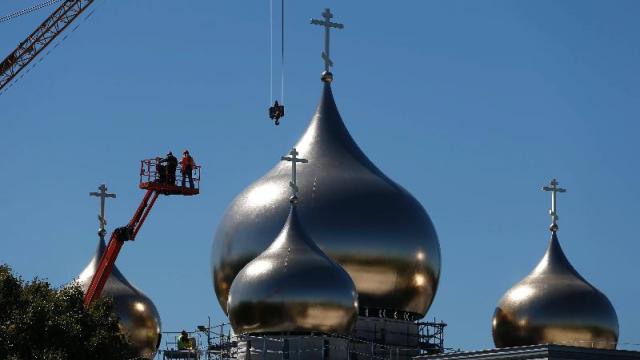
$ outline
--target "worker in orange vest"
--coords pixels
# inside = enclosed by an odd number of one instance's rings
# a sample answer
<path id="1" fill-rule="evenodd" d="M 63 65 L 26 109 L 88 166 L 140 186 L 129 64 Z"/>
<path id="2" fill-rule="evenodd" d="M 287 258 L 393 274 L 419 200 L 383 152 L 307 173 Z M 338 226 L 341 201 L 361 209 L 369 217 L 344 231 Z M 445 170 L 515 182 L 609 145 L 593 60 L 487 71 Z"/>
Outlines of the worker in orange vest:
<path id="1" fill-rule="evenodd" d="M 186 177 L 190 178 L 189 179 L 190 188 L 194 189 L 194 185 L 192 176 L 192 172 L 196 165 L 194 159 L 190 155 L 188 150 L 183 151 L 183 157 L 181 160 L 182 185 L 182 187 L 186 187 L 185 186 Z"/>

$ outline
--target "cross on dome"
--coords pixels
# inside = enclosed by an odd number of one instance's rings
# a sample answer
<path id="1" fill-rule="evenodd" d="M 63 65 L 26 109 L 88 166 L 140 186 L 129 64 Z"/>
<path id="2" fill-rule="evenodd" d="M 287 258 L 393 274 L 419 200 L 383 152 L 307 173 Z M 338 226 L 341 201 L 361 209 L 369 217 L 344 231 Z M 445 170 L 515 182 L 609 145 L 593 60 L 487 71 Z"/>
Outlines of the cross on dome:
<path id="1" fill-rule="evenodd" d="M 557 221 L 559 217 L 557 213 L 557 193 L 562 193 L 566 192 L 566 189 L 558 187 L 559 183 L 555 178 L 551 180 L 550 185 L 542 188 L 543 191 L 551 192 L 552 198 L 552 202 L 551 209 L 548 211 L 551 216 L 552 220 L 552 224 L 550 228 L 551 232 L 556 232 L 558 229 Z"/>
<path id="2" fill-rule="evenodd" d="M 330 67 L 334 66 L 330 56 L 330 29 L 332 28 L 341 29 L 345 28 L 343 24 L 332 22 L 333 15 L 328 7 L 322 14 L 324 20 L 311 19 L 310 22 L 311 24 L 323 26 L 325 28 L 324 37 L 324 50 L 322 54 L 323 59 L 325 64 L 325 71 L 323 74 L 323 81 L 331 82 L 332 76 L 331 78 Z"/>
<path id="3" fill-rule="evenodd" d="M 308 163 L 308 159 L 299 158 L 297 157 L 299 154 L 294 146 L 289 153 L 290 156 L 282 156 L 280 160 L 286 161 L 290 161 L 292 164 L 292 179 L 289 184 L 292 190 L 291 202 L 295 203 L 297 200 L 297 195 L 299 190 L 297 186 L 297 163 Z"/>
<path id="4" fill-rule="evenodd" d="M 107 190 L 108 190 L 105 184 L 102 184 L 97 188 L 101 191 L 97 192 L 90 192 L 90 196 L 100 197 L 100 213 L 98 216 L 100 226 L 98 234 L 103 241 L 105 236 L 106 235 L 106 231 L 105 227 L 107 223 L 105 216 L 105 202 L 106 198 L 116 198 L 116 193 L 108 193 Z"/>

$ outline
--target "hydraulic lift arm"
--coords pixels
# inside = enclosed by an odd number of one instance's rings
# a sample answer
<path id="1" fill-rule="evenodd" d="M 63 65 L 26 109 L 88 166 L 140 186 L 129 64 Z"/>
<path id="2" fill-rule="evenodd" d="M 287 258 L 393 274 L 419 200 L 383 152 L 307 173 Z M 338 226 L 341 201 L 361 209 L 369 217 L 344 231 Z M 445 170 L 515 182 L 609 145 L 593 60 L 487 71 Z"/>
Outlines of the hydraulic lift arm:
<path id="1" fill-rule="evenodd" d="M 190 170 L 194 174 L 190 178 L 193 183 L 188 187 L 176 185 L 185 181 L 181 178 L 167 182 L 165 169 L 159 167 L 160 163 L 158 158 L 142 160 L 140 170 L 140 181 L 139 188 L 145 190 L 145 195 L 135 213 L 127 225 L 114 230 L 103 254 L 99 261 L 96 271 L 87 290 L 83 301 L 85 306 L 89 306 L 93 301 L 100 297 L 120 251 L 125 241 L 134 240 L 145 221 L 160 194 L 171 195 L 191 196 L 199 194 L 200 173 L 201 167 L 196 165 Z"/>
<path id="2" fill-rule="evenodd" d="M 147 217 L 159 195 L 158 191 L 152 189 L 148 189 L 137 210 L 132 218 L 126 226 L 115 229 L 112 234 L 106 249 L 101 258 L 96 271 L 88 288 L 85 294 L 84 301 L 84 305 L 88 306 L 96 299 L 100 296 L 118 255 L 125 241 L 134 240 L 137 234 Z"/>

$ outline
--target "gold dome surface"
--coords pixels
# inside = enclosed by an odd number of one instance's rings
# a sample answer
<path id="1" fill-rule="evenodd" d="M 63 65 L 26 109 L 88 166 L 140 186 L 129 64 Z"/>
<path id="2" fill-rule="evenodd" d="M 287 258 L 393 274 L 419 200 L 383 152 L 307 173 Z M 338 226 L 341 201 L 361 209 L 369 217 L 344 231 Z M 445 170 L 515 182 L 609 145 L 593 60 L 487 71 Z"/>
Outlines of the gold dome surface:
<path id="1" fill-rule="evenodd" d="M 301 203 L 297 207 L 304 229 L 324 252 L 347 271 L 357 288 L 361 314 L 368 309 L 386 309 L 388 314 L 404 312 L 420 319 L 425 315 L 436 293 L 440 272 L 440 247 L 436 232 L 427 212 L 414 197 L 380 171 L 359 148 L 344 124 L 336 106 L 330 84 L 325 81 L 320 102 L 308 128 L 294 147 L 310 162 L 298 171 Z M 217 229 L 212 250 L 212 278 L 220 306 L 226 311 L 227 298 L 232 281 L 244 266 L 266 249 L 278 233 L 287 214 L 289 166 L 279 162 L 268 173 L 241 192 L 228 207 Z"/>
<path id="2" fill-rule="evenodd" d="M 555 344 L 608 349 L 615 349 L 618 339 L 618 320 L 615 310 L 605 295 L 585 280 L 571 265 L 562 250 L 554 230 L 547 250 L 541 261 L 531 273 L 507 292 L 500 301 L 493 316 L 493 336 L 496 347 L 508 347 L 545 344 Z"/>
<path id="3" fill-rule="evenodd" d="M 289 215 L 282 231 L 268 248 L 244 267 L 238 274 L 231 286 L 227 309 L 230 322 L 235 332 L 239 334 L 252 333 L 318 332 L 329 333 L 350 334 L 358 314 L 357 293 L 352 280 L 343 269 L 323 253 L 303 229 L 297 214 L 296 206 L 292 205 Z"/>
<path id="4" fill-rule="evenodd" d="M 155 355 L 160 341 L 161 325 L 160 317 L 154 304 L 148 297 L 127 280 L 114 264 L 111 274 L 107 280 L 101 297 L 112 297 L 115 312 L 119 319 L 121 331 L 127 335 L 139 357 L 145 359 L 153 359 Z M 100 258 L 104 252 L 106 246 L 103 240 L 100 239 L 95 255 L 79 276 L 78 282 L 85 292 L 88 288 L 94 274 Z"/>

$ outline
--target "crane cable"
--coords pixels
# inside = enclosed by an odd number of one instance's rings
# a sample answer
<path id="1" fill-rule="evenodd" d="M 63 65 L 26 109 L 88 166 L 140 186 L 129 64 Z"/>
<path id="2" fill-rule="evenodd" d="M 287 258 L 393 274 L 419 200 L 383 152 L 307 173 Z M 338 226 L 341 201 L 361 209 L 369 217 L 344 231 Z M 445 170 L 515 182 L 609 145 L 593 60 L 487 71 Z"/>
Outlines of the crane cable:
<path id="1" fill-rule="evenodd" d="M 48 0 L 41 3 L 35 5 L 15 12 L 4 16 L 0 17 L 0 23 L 8 21 L 16 18 L 34 12 L 43 8 L 55 4 L 64 0 Z"/>
<path id="2" fill-rule="evenodd" d="M 270 61 L 269 65 L 270 73 L 269 92 L 269 96 L 268 102 L 269 104 L 273 99 L 273 0 L 270 0 L 270 23 L 269 27 L 270 33 L 270 54 L 269 61 Z"/>
<path id="3" fill-rule="evenodd" d="M 275 121 L 275 125 L 279 125 L 279 121 L 284 115 L 285 111 L 284 107 L 285 61 L 285 49 L 284 45 L 285 37 L 284 33 L 285 29 L 284 18 L 285 14 L 284 5 L 284 0 L 281 0 L 281 14 L 280 39 L 281 43 L 280 60 L 280 103 L 276 98 L 273 105 L 269 109 L 269 117 Z M 270 19 L 269 23 L 270 27 L 269 31 L 270 53 L 270 58 L 269 62 L 270 66 L 269 95 L 270 97 L 269 102 L 274 101 L 274 76 L 273 72 L 274 62 L 274 15 L 273 0 L 269 0 L 269 13 Z"/>
<path id="4" fill-rule="evenodd" d="M 285 37 L 285 24 L 284 20 L 285 20 L 284 0 L 281 0 L 281 98 L 283 105 L 285 101 L 284 94 L 285 68 Z"/>
<path id="5" fill-rule="evenodd" d="M 284 5 L 284 0 L 281 0 L 281 55 L 281 75 L 281 95 L 280 93 L 281 102 L 284 103 L 284 89 L 285 71 L 284 67 L 285 63 L 285 48 L 284 43 L 285 37 L 284 33 L 285 29 L 284 18 L 285 14 Z M 274 81 L 273 72 L 274 60 L 273 62 L 274 54 L 273 48 L 274 40 L 274 23 L 273 0 L 270 0 L 270 97 L 269 101 L 273 100 L 273 83 Z"/>
<path id="6" fill-rule="evenodd" d="M 92 9 L 86 14 L 81 18 L 81 21 L 77 21 L 73 27 L 69 30 L 54 44 L 43 54 L 36 59 L 29 67 L 25 68 L 25 71 L 15 78 L 8 83 L 6 87 L 0 90 L 0 96 L 4 95 L 7 92 L 26 75 L 37 67 L 41 63 L 56 49 L 69 38 L 69 36 L 75 32 L 83 23 L 88 21 L 92 16 L 106 1 L 95 0 Z M 63 1 L 65 0 L 57 0 L 57 2 Z M 55 0 L 48 0 L 53 1 Z"/>

